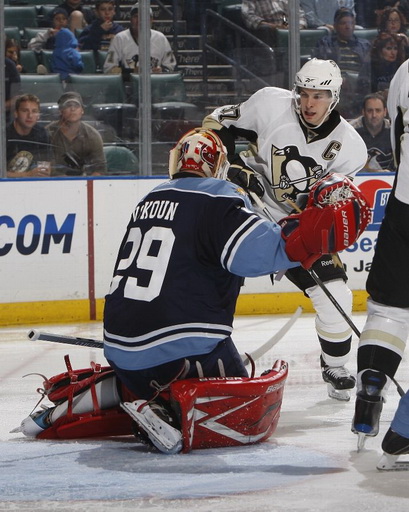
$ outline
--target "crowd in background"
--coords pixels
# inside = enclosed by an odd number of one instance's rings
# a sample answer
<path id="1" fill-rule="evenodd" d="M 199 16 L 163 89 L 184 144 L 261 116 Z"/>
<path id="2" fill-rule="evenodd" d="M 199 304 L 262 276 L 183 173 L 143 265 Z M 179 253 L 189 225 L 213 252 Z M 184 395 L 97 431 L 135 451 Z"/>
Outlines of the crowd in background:
<path id="1" fill-rule="evenodd" d="M 341 69 L 344 81 L 338 110 L 362 135 L 368 147 L 368 161 L 365 170 L 395 170 L 388 144 L 389 126 L 386 104 L 389 84 L 400 65 L 409 55 L 409 40 L 407 34 L 409 14 L 409 1 L 355 0 L 300 0 L 299 31 L 308 30 L 325 31 L 308 53 L 307 58 L 315 57 L 335 60 Z M 40 29 L 25 44 L 24 50 L 32 50 L 37 57 L 36 74 L 58 74 L 67 92 L 72 91 L 69 86 L 70 75 L 84 73 L 84 50 L 103 57 L 95 71 L 104 74 L 120 74 L 125 82 L 131 74 L 138 73 L 138 4 L 121 6 L 116 0 L 100 0 L 90 3 L 80 0 L 64 0 L 42 17 Z M 42 110 L 39 100 L 20 88 L 20 76 L 27 72 L 21 57 L 21 42 L 7 36 L 5 47 L 7 137 L 14 136 L 7 143 L 8 177 L 44 175 L 37 164 L 45 159 L 41 151 L 37 156 L 32 139 L 37 136 L 37 126 Z M 82 96 L 69 106 L 78 110 L 81 131 L 66 128 L 69 122 L 64 114 L 63 102 L 58 101 L 58 118 L 43 126 L 52 148 L 49 168 L 52 176 L 91 174 L 102 174 L 109 172 L 103 150 L 98 149 L 100 169 L 97 173 L 92 165 L 81 164 L 90 156 L 83 151 L 79 154 L 70 150 L 78 137 L 98 137 L 98 127 L 84 131 L 88 121 Z M 240 7 L 240 25 L 272 48 L 278 48 L 277 32 L 288 28 L 289 11 L 288 0 L 242 0 Z M 179 71 L 175 42 L 158 30 L 151 29 L 151 73 L 170 73 Z M 178 19 L 188 18 L 195 9 L 208 8 L 220 9 L 223 0 L 208 2 L 197 0 L 176 2 Z M 200 32 L 200 25 L 188 22 L 187 33 Z M 57 147 L 54 140 L 57 135 L 65 144 L 64 151 Z M 30 146 L 34 150 L 29 161 L 21 157 L 21 152 L 30 153 Z M 40 58 L 47 51 L 50 58 L 46 61 Z M 99 134 L 101 147 L 107 142 Z M 63 125 L 67 133 L 61 138 Z M 118 137 L 114 135 L 112 142 L 118 142 Z M 152 7 L 150 20 L 154 22 Z M 261 76 L 265 70 L 258 69 Z"/>

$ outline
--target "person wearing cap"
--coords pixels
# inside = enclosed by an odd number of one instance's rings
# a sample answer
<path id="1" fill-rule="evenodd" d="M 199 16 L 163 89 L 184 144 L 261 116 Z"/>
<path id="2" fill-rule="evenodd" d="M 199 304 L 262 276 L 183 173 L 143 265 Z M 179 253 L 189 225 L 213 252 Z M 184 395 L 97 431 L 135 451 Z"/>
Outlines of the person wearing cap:
<path id="1" fill-rule="evenodd" d="M 84 28 L 79 37 L 79 45 L 81 50 L 91 50 L 96 51 L 100 50 L 104 51 L 108 50 L 110 42 L 116 34 L 124 30 L 123 26 L 113 21 L 115 14 L 115 0 L 97 0 L 95 4 L 95 11 L 97 18 L 89 25 Z"/>
<path id="2" fill-rule="evenodd" d="M 38 32 L 35 37 L 31 38 L 27 45 L 28 49 L 32 50 L 36 52 L 40 52 L 44 49 L 49 50 L 53 50 L 55 47 L 55 36 L 61 28 L 66 28 L 68 25 L 68 16 L 67 12 L 63 9 L 59 7 L 53 10 L 52 17 L 52 27 L 49 28 L 43 31 Z"/>
<path id="3" fill-rule="evenodd" d="M 371 44 L 368 40 L 358 37 L 355 33 L 355 14 L 349 9 L 345 8 L 341 8 L 336 11 L 334 18 L 334 30 L 332 34 L 322 37 L 317 43 L 313 52 L 313 56 L 320 59 L 330 59 L 335 61 L 340 68 L 344 80 L 343 89 L 343 100 L 339 108 L 344 117 L 351 118 L 355 117 L 359 114 L 362 97 L 358 97 L 358 75 L 365 75 L 369 76 L 370 70 L 370 62 Z"/>
<path id="4" fill-rule="evenodd" d="M 139 19 L 138 15 L 139 7 L 137 3 L 130 9 L 130 28 L 119 33 L 112 39 L 103 68 L 104 73 L 138 73 L 139 69 L 139 60 L 138 29 Z M 171 72 L 175 69 L 176 63 L 175 57 L 166 36 L 162 33 L 156 30 L 151 29 L 150 45 L 151 63 L 151 73 Z M 152 22 L 153 13 L 151 8 L 150 13 Z"/>
<path id="5" fill-rule="evenodd" d="M 49 133 L 53 147 L 55 164 L 55 175 L 77 176 L 92 175 L 102 175 L 106 173 L 107 168 L 106 161 L 103 150 L 103 143 L 102 138 L 97 130 L 82 120 L 84 112 L 84 107 L 81 95 L 73 91 L 64 93 L 58 100 L 58 105 L 60 113 L 60 119 L 51 123 L 46 127 Z"/>

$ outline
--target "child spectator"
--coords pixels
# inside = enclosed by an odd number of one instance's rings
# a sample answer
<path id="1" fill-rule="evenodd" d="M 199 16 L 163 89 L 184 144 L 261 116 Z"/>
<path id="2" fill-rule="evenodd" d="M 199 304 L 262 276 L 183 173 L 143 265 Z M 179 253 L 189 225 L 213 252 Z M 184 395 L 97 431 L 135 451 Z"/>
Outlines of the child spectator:
<path id="1" fill-rule="evenodd" d="M 56 8 L 53 12 L 52 23 L 52 27 L 40 32 L 28 42 L 28 49 L 38 52 L 44 49 L 49 50 L 53 50 L 55 47 L 55 37 L 59 30 L 68 26 L 68 22 L 69 18 L 67 13 L 64 9 L 60 8 Z"/>
<path id="2" fill-rule="evenodd" d="M 52 55 L 51 62 L 51 71 L 54 73 L 59 73 L 62 80 L 66 80 L 70 74 L 80 73 L 84 70 L 84 66 L 80 52 L 78 50 L 78 40 L 68 28 L 61 28 L 55 37 L 55 48 Z"/>
<path id="3" fill-rule="evenodd" d="M 95 6 L 95 11 L 97 18 L 89 25 L 84 28 L 79 38 L 79 43 L 81 50 L 100 50 L 107 51 L 113 36 L 125 29 L 121 25 L 113 21 L 115 14 L 115 0 L 97 0 Z"/>
<path id="4" fill-rule="evenodd" d="M 20 46 L 14 39 L 6 38 L 5 51 L 5 56 L 13 61 L 19 73 L 24 73 L 24 71 L 23 67 L 20 63 Z"/>

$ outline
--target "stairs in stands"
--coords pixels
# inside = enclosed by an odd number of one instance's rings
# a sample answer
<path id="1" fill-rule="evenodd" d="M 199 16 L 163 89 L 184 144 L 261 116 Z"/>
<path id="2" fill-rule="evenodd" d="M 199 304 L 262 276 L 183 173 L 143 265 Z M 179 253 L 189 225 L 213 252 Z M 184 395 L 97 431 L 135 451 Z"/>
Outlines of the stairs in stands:
<path id="1" fill-rule="evenodd" d="M 188 34 L 185 20 L 181 19 L 177 20 L 177 37 L 174 36 L 173 23 L 173 6 L 166 4 L 162 6 L 152 4 L 153 14 L 153 28 L 162 32 L 166 35 L 174 51 L 177 61 L 177 69 L 183 76 L 187 97 L 187 101 L 195 104 L 204 111 L 211 111 L 217 106 L 237 102 L 237 97 L 235 91 L 236 83 L 233 66 L 229 65 L 208 53 L 207 58 L 208 68 L 207 99 L 204 94 L 203 52 L 201 36 Z"/>

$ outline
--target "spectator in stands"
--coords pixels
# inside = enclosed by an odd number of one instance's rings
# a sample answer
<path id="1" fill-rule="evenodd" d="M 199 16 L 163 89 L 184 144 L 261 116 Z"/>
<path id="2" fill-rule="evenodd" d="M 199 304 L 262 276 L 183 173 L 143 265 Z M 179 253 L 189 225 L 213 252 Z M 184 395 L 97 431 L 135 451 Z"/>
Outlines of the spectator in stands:
<path id="1" fill-rule="evenodd" d="M 20 94 L 21 86 L 21 78 L 14 61 L 7 57 L 5 57 L 5 101 L 6 119 L 6 123 L 9 123 L 11 119 L 11 112 L 13 108 L 15 98 Z"/>
<path id="2" fill-rule="evenodd" d="M 5 45 L 5 56 L 10 59 L 15 63 L 17 70 L 20 74 L 25 72 L 20 62 L 20 54 L 21 48 L 18 42 L 14 39 L 7 37 Z"/>
<path id="3" fill-rule="evenodd" d="M 103 142 L 101 136 L 98 131 L 88 124 L 82 121 L 84 113 L 83 103 L 81 95 L 75 92 L 66 92 L 59 98 L 58 103 L 60 114 L 60 119 L 51 123 L 46 127 L 50 135 L 54 154 L 55 168 L 55 175 L 79 176 L 82 175 L 100 175 L 105 174 L 107 169 L 105 156 L 103 150 Z"/>
<path id="4" fill-rule="evenodd" d="M 343 91 L 342 100 L 338 107 L 342 115 L 347 118 L 355 117 L 358 113 L 361 100 L 357 96 L 358 77 L 364 74 L 369 77 L 371 43 L 366 39 L 355 36 L 355 14 L 350 10 L 345 8 L 341 8 L 336 11 L 334 19 L 334 32 L 330 35 L 326 35 L 318 41 L 313 56 L 324 60 L 334 60 L 340 68 L 343 78 Z"/>
<path id="5" fill-rule="evenodd" d="M 103 68 L 104 73 L 121 73 L 125 76 L 130 73 L 137 73 L 139 69 L 138 24 L 138 4 L 135 4 L 130 11 L 130 28 L 119 33 L 112 39 L 106 59 Z M 174 70 L 176 65 L 176 60 L 166 36 L 161 32 L 151 29 L 151 36 L 150 40 L 151 46 L 151 73 L 170 72 Z M 150 12 L 152 21 L 153 12 L 151 8 Z"/>
<path id="6" fill-rule="evenodd" d="M 29 93 L 16 97 L 14 115 L 14 120 L 7 128 L 6 133 L 7 147 L 6 151 L 7 155 L 7 177 L 15 178 L 20 177 L 45 177 L 50 176 L 51 168 L 52 154 L 49 135 L 45 128 L 37 124 L 40 116 L 40 99 L 36 96 Z"/>
<path id="7" fill-rule="evenodd" d="M 96 19 L 90 24 L 84 28 L 79 37 L 79 45 L 81 50 L 92 50 L 96 51 L 100 50 L 105 51 L 109 49 L 110 42 L 116 34 L 124 30 L 123 26 L 113 21 L 115 14 L 115 0 L 97 0 L 95 4 Z"/>
<path id="8" fill-rule="evenodd" d="M 271 47 L 276 46 L 276 29 L 284 29 L 288 28 L 288 19 L 289 15 L 288 0 L 242 0 L 241 12 L 245 26 L 258 38 L 267 44 Z M 301 8 L 300 13 L 299 28 L 303 29 L 307 27 L 307 21 L 304 12 Z"/>
<path id="9" fill-rule="evenodd" d="M 407 21 L 409 20 L 409 0 L 400 0 L 398 3 L 397 7 L 400 12 L 401 13 L 402 13 L 405 18 L 406 22 Z"/>
<path id="10" fill-rule="evenodd" d="M 70 74 L 82 73 L 84 66 L 80 52 L 78 50 L 78 40 L 70 29 L 66 28 L 61 28 L 55 36 L 55 47 L 52 54 L 51 61 L 51 71 L 54 73 L 59 73 L 62 81 L 67 80 Z"/>
<path id="11" fill-rule="evenodd" d="M 59 30 L 63 28 L 67 28 L 69 19 L 67 12 L 61 8 L 57 8 L 53 10 L 52 17 L 52 27 L 49 28 L 43 31 L 38 32 L 35 37 L 30 40 L 27 45 L 28 49 L 38 52 L 44 49 L 49 50 L 53 50 L 55 47 L 55 37 Z"/>
<path id="12" fill-rule="evenodd" d="M 377 93 L 373 93 L 365 96 L 362 105 L 362 115 L 356 119 L 351 120 L 350 123 L 362 138 L 367 146 L 368 154 L 368 160 L 363 170 L 376 172 L 383 171 L 395 171 L 394 161 L 392 152 L 390 136 L 390 122 L 387 118 L 387 110 L 385 98 L 382 94 Z"/>
<path id="13" fill-rule="evenodd" d="M 400 34 L 403 39 L 404 37 L 407 47 L 409 44 L 409 40 L 405 33 L 406 31 L 407 20 L 400 10 L 396 7 L 387 7 L 379 12 L 378 10 L 377 19 L 377 24 L 378 32 L 381 33 Z"/>
<path id="14" fill-rule="evenodd" d="M 52 26 L 52 20 L 54 11 L 58 9 L 64 9 L 69 17 L 70 19 L 70 29 L 74 31 L 78 29 L 79 30 L 83 28 L 88 24 L 92 23 L 96 17 L 94 12 L 90 7 L 82 5 L 82 0 L 65 0 L 59 5 L 50 13 L 48 17 L 49 25 Z"/>
<path id="15" fill-rule="evenodd" d="M 403 34 L 387 33 L 384 32 L 379 34 L 372 44 L 371 55 L 370 80 L 370 92 L 379 92 L 384 91 L 386 95 L 391 81 L 397 70 L 406 58 L 406 38 Z"/>
<path id="16" fill-rule="evenodd" d="M 343 6 L 354 12 L 354 0 L 327 0 L 324 2 L 321 0 L 300 0 L 300 6 L 303 10 L 307 21 L 307 29 L 325 28 L 331 33 L 333 29 L 333 22 L 336 11 Z"/>

